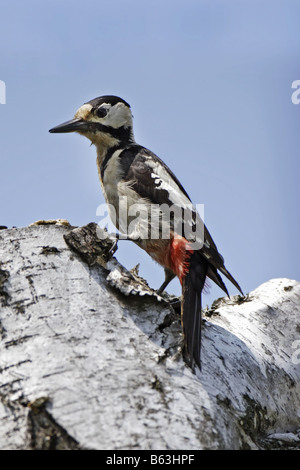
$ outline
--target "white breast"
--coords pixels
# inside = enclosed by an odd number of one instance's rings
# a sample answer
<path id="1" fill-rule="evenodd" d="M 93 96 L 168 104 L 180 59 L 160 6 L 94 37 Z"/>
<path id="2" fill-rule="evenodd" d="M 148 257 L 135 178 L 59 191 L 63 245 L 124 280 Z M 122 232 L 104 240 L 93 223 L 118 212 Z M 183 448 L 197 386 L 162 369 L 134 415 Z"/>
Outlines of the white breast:
<path id="1" fill-rule="evenodd" d="M 118 205 L 118 198 L 119 200 L 118 191 L 118 184 L 122 176 L 122 169 L 119 163 L 119 159 L 118 158 L 123 149 L 119 149 L 114 152 L 112 156 L 109 160 L 104 172 L 103 178 L 102 180 L 100 175 L 100 180 L 103 192 L 107 203 L 114 206 Z"/>

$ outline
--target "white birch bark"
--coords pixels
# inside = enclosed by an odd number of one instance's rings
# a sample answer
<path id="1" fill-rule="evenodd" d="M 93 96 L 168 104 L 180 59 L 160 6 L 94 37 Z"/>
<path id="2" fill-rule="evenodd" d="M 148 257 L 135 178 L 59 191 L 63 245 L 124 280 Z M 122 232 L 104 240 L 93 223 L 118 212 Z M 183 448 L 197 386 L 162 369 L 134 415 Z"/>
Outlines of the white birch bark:
<path id="1" fill-rule="evenodd" d="M 173 449 L 177 450 L 218 449 L 299 448 L 300 410 L 300 282 L 287 279 L 272 279 L 251 292 L 243 303 L 239 297 L 220 300 L 205 315 L 203 324 L 202 371 L 194 375 L 185 364 L 180 353 L 181 337 L 180 317 L 165 300 L 161 300 L 133 274 L 129 273 L 114 259 L 107 263 L 99 258 L 101 247 L 93 243 L 93 225 L 85 248 L 86 239 L 78 232 L 77 241 L 85 250 L 86 262 L 63 239 L 73 229 L 65 225 L 52 224 L 0 231 L 0 449 Z M 95 252 L 90 254 L 91 246 L 96 246 Z"/>

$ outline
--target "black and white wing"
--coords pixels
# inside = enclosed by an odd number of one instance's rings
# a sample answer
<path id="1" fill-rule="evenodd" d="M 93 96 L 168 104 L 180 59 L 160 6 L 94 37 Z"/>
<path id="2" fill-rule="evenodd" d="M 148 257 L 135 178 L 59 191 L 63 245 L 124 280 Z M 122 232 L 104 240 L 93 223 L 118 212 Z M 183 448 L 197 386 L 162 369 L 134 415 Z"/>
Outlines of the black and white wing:
<path id="1" fill-rule="evenodd" d="M 187 193 L 175 175 L 162 160 L 149 150 L 139 145 L 129 145 L 120 155 L 120 163 L 122 170 L 122 180 L 128 184 L 141 198 L 148 201 L 152 204 L 156 204 L 161 205 L 165 204 L 169 206 L 173 205 L 184 209 L 189 208 L 191 215 L 191 221 L 195 222 L 201 216 L 193 209 L 191 210 L 192 203 Z M 228 294 L 227 290 L 221 278 L 217 272 L 219 270 L 233 283 L 238 290 L 242 293 L 241 288 L 226 268 L 224 264 L 224 259 L 218 250 L 209 232 L 203 223 L 204 230 L 199 254 L 205 258 L 208 262 L 209 266 L 207 274 L 216 284 Z"/>

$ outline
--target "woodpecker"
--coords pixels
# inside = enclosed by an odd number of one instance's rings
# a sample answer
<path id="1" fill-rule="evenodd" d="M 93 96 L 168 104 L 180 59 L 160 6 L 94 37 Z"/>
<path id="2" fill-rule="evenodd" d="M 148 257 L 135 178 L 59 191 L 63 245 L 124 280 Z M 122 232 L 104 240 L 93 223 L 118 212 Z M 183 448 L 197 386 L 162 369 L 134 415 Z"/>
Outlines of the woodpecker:
<path id="1" fill-rule="evenodd" d="M 181 320 L 183 331 L 185 360 L 194 371 L 197 366 L 201 368 L 200 354 L 201 344 L 201 295 L 207 277 L 212 280 L 229 296 L 227 289 L 218 271 L 224 274 L 243 295 L 241 288 L 224 265 L 224 259 L 218 250 L 211 236 L 185 190 L 177 178 L 164 162 L 151 151 L 135 142 L 131 109 L 129 104 L 122 98 L 107 95 L 93 99 L 83 104 L 77 111 L 73 119 L 50 129 L 50 133 L 63 133 L 76 132 L 86 137 L 97 147 L 97 166 L 102 190 L 110 211 L 113 221 L 120 233 L 126 233 L 127 237 L 148 253 L 165 271 L 165 280 L 158 292 L 162 292 L 173 278 L 177 275 L 182 286 Z M 196 224 L 203 229 L 193 237 Z M 135 207 L 140 208 L 138 218 L 135 211 L 131 211 Z M 170 217 L 170 208 L 176 209 Z"/>

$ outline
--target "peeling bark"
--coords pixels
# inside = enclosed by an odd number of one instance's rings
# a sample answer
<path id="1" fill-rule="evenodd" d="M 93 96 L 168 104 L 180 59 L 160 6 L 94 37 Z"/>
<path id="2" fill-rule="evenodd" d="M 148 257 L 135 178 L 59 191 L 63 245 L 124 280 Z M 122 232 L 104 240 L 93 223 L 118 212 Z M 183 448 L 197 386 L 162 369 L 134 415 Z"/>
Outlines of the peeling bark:
<path id="1" fill-rule="evenodd" d="M 113 256 L 113 242 L 108 238 L 104 244 L 98 238 L 95 223 L 75 229 L 64 220 L 58 224 L 45 222 L 28 227 L 0 230 L 0 449 L 191 449 L 299 449 L 300 375 L 300 283 L 289 279 L 274 279 L 257 288 L 244 299 L 239 296 L 220 299 L 204 312 L 203 329 L 202 371 L 194 375 L 182 360 L 180 315 L 173 307 L 179 304 L 177 298 L 158 296 L 134 270 L 128 272 Z"/>

